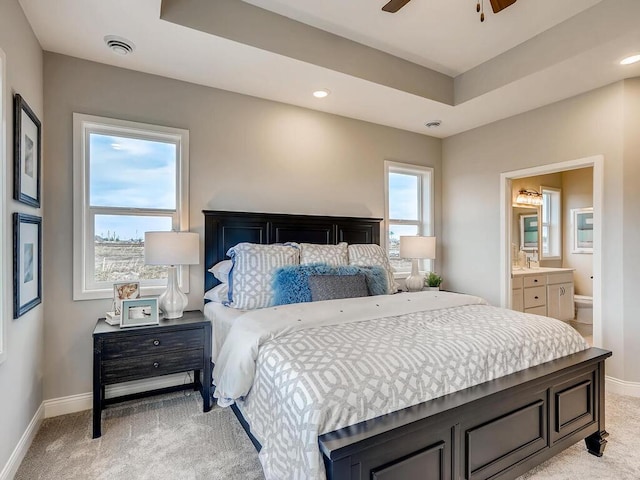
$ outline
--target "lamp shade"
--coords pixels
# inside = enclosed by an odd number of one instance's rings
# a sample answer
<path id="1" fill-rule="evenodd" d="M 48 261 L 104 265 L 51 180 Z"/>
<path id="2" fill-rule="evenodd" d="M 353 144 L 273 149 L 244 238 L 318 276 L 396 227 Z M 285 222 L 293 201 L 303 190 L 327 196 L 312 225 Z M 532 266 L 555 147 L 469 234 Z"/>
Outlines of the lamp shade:
<path id="1" fill-rule="evenodd" d="M 436 253 L 436 237 L 428 236 L 400 236 L 400 258 L 419 259 L 435 259 Z"/>
<path id="2" fill-rule="evenodd" d="M 145 232 L 145 241 L 144 248 L 145 264 L 154 265 L 186 265 L 199 263 L 199 237 L 198 233 L 167 231 L 160 232 Z"/>

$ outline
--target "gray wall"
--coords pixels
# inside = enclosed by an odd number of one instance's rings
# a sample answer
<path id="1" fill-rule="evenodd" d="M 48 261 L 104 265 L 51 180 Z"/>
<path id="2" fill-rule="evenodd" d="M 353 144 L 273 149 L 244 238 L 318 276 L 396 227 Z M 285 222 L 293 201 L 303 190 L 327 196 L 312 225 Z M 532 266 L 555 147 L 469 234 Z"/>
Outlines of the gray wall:
<path id="1" fill-rule="evenodd" d="M 584 168 L 562 172 L 563 223 L 564 241 L 563 267 L 574 268 L 575 294 L 593 296 L 593 282 L 591 278 L 593 274 L 593 254 L 572 253 L 573 241 L 573 229 L 571 209 L 593 207 L 593 168 Z"/>
<path id="2" fill-rule="evenodd" d="M 638 301 L 638 285 L 640 285 L 640 132 L 640 77 L 624 81 L 624 174 L 622 186 L 623 190 L 623 217 L 624 229 L 621 241 L 615 248 L 622 248 L 624 263 L 623 280 L 624 290 L 624 317 L 625 321 L 624 338 L 625 358 L 629 360 L 625 365 L 625 373 L 623 378 L 628 381 L 640 382 L 640 363 L 637 359 L 637 354 L 640 344 L 640 305 Z"/>
<path id="3" fill-rule="evenodd" d="M 202 209 L 216 209 L 384 217 L 384 159 L 436 167 L 436 205 L 440 205 L 441 140 L 425 136 L 278 103 L 94 63 L 56 54 L 45 53 L 45 139 L 49 162 L 56 167 L 47 169 L 45 194 L 48 237 L 45 253 L 47 291 L 46 295 L 45 398 L 56 398 L 91 391 L 91 334 L 97 317 L 107 311 L 110 300 L 72 302 L 72 112 L 78 112 L 183 128 L 190 130 L 190 230 L 203 234 Z M 202 308 L 203 268 L 191 267 L 189 308 Z M 440 231 L 440 213 L 436 210 L 436 236 Z"/>
<path id="4" fill-rule="evenodd" d="M 640 344 L 639 312 L 632 292 L 638 284 L 640 256 L 637 250 L 640 207 L 638 168 L 638 146 L 630 138 L 634 131 L 624 119 L 625 105 L 629 116 L 638 121 L 638 90 L 636 81 L 621 82 L 542 108 L 448 138 L 443 141 L 443 233 L 443 260 L 449 286 L 454 290 L 477 294 L 498 305 L 500 300 L 500 173 L 603 154 L 605 158 L 604 177 L 603 246 L 603 328 L 604 346 L 615 351 L 608 363 L 608 374 L 629 381 L 640 381 L 640 368 L 633 358 L 634 350 L 623 345 Z M 633 100 L 624 93 L 633 83 Z M 468 242 L 470 231 L 474 232 L 472 242 Z M 634 122 L 636 134 L 639 125 Z"/>
<path id="5" fill-rule="evenodd" d="M 6 137 L 7 143 L 5 152 L 7 165 L 6 171 L 5 196 L 2 200 L 2 207 L 5 211 L 7 222 L 4 226 L 4 261 L 5 268 L 0 281 L 0 288 L 4 288 L 6 304 L 0 313 L 6 323 L 6 359 L 0 366 L 0 470 L 4 467 L 42 401 L 43 305 L 38 306 L 17 320 L 12 320 L 12 237 L 11 214 L 17 211 L 40 215 L 42 212 L 12 200 L 13 184 L 13 93 L 20 93 L 42 121 L 43 115 L 42 50 L 27 21 L 17 0 L 3 0 L 0 4 L 0 48 L 6 53 L 7 81 L 4 92 L 7 102 L 5 116 L 7 124 Z M 47 168 L 46 152 L 44 152 L 43 167 Z M 44 237 L 48 239 L 45 228 Z"/>

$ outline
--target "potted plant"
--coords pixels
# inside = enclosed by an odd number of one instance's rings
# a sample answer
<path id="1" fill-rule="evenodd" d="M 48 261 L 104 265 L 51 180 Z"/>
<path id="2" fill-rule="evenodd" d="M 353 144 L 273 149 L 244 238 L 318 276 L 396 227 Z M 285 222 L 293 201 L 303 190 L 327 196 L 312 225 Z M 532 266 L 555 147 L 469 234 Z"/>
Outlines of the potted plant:
<path id="1" fill-rule="evenodd" d="M 425 277 L 425 281 L 424 282 L 426 291 L 427 290 L 439 291 L 439 288 L 442 282 L 442 277 L 433 272 L 429 272 Z"/>

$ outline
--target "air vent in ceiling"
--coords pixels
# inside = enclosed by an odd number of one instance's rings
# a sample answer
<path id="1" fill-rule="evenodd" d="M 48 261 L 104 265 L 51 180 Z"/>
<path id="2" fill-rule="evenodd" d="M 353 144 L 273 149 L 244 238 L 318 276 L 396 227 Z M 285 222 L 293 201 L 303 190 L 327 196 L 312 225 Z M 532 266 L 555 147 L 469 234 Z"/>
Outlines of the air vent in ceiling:
<path id="1" fill-rule="evenodd" d="M 437 127 L 441 126 L 442 123 L 441 120 L 434 120 L 432 121 L 426 122 L 425 125 L 428 128 L 437 128 Z"/>
<path id="2" fill-rule="evenodd" d="M 115 53 L 123 56 L 127 55 L 131 53 L 135 50 L 135 45 L 130 41 L 122 37 L 112 35 L 104 36 L 104 40 L 107 46 Z"/>

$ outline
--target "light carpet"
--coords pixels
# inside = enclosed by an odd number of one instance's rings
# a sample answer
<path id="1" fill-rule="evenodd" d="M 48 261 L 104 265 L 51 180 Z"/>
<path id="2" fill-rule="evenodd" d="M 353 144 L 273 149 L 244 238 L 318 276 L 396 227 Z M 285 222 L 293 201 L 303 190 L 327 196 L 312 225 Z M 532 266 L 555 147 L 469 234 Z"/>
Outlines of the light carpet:
<path id="1" fill-rule="evenodd" d="M 209 480 L 262 480 L 263 474 L 255 450 L 230 410 L 216 407 L 209 413 L 203 413 L 199 394 L 179 392 L 110 406 L 103 413 L 103 436 L 98 439 L 91 439 L 91 410 L 45 420 L 17 473 L 15 480 L 107 479 Z M 640 441 L 640 399 L 607 394 L 607 429 L 610 434 L 604 456 L 598 458 L 587 453 L 583 442 L 578 443 L 521 477 L 520 480 L 604 480 L 640 480 L 640 455 L 636 452 Z"/>

